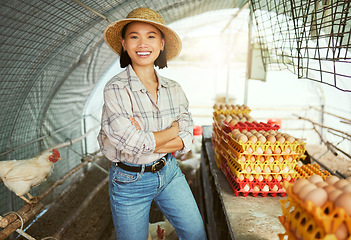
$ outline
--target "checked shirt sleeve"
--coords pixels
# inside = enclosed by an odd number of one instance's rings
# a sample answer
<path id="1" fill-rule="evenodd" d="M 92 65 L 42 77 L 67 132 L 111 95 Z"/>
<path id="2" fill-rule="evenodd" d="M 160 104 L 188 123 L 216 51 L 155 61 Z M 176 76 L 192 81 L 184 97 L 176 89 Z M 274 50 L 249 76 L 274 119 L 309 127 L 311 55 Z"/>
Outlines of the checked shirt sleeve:
<path id="1" fill-rule="evenodd" d="M 179 93 L 180 97 L 180 114 L 177 118 L 177 120 L 179 124 L 179 129 L 180 131 L 178 136 L 182 139 L 184 145 L 184 149 L 180 150 L 181 153 L 185 153 L 191 150 L 192 149 L 193 137 L 193 122 L 191 114 L 188 110 L 189 107 L 189 103 L 187 98 L 183 90 L 182 90 L 180 86 L 179 87 L 180 89 Z"/>

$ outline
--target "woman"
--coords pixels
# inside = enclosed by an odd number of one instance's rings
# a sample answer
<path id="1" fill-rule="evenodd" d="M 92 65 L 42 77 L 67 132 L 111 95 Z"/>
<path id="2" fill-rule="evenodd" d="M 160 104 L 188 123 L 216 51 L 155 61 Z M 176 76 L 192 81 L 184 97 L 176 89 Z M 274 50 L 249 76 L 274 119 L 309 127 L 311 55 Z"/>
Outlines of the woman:
<path id="1" fill-rule="evenodd" d="M 165 25 L 162 16 L 149 8 L 138 8 L 129 13 L 126 19 L 120 20 L 111 24 L 105 29 L 104 36 L 105 41 L 110 48 L 120 56 L 121 67 L 127 67 L 124 71 L 112 78 L 106 85 L 104 91 L 104 103 L 101 124 L 101 128 L 98 139 L 102 153 L 111 161 L 109 188 L 112 214 L 116 231 L 117 239 L 139 240 L 148 239 L 149 214 L 152 201 L 156 204 L 176 230 L 179 239 L 207 239 L 202 219 L 193 196 L 184 176 L 171 152 L 178 151 L 186 152 L 190 150 L 192 142 L 192 120 L 191 115 L 188 111 L 188 101 L 182 89 L 178 83 L 161 76 L 155 71 L 154 66 L 162 68 L 167 66 L 167 61 L 177 56 L 181 49 L 181 41 L 177 34 L 171 29 Z"/>

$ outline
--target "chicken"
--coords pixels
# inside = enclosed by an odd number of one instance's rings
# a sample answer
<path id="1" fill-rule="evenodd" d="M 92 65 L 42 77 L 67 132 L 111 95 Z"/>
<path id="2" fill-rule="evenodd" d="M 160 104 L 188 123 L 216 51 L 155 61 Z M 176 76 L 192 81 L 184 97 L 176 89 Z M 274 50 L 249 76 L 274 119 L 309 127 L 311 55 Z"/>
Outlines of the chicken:
<path id="1" fill-rule="evenodd" d="M 55 149 L 49 149 L 44 151 L 36 157 L 30 159 L 22 160 L 16 160 L 0 161 L 0 177 L 4 183 L 7 188 L 12 191 L 18 196 L 26 202 L 31 204 L 34 197 L 29 194 L 30 189 L 41 184 L 51 173 L 53 168 L 53 164 L 57 162 L 60 158 L 60 153 Z M 28 198 L 24 197 L 25 194 L 27 194 Z"/>
<path id="2" fill-rule="evenodd" d="M 169 222 L 167 219 L 165 221 L 161 221 L 154 223 L 150 223 L 149 226 L 149 235 L 148 240 L 178 240 L 178 238 L 176 232 L 174 228 Z"/>

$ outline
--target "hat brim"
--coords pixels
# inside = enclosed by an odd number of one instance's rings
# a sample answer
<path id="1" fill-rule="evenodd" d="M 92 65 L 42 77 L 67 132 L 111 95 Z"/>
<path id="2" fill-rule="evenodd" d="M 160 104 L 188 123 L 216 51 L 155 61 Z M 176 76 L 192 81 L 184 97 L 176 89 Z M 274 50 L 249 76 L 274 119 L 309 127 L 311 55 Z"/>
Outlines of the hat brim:
<path id="1" fill-rule="evenodd" d="M 175 31 L 168 27 L 164 25 L 154 21 L 146 20 L 138 18 L 129 18 L 116 21 L 107 26 L 104 32 L 103 37 L 104 35 L 104 40 L 109 47 L 113 51 L 119 55 L 121 55 L 122 46 L 121 42 L 122 34 L 122 30 L 124 26 L 131 22 L 142 22 L 150 24 L 157 28 L 164 34 L 165 38 L 165 44 L 167 51 L 166 60 L 170 60 L 178 56 L 180 52 L 182 47 L 182 43 L 180 38 Z"/>

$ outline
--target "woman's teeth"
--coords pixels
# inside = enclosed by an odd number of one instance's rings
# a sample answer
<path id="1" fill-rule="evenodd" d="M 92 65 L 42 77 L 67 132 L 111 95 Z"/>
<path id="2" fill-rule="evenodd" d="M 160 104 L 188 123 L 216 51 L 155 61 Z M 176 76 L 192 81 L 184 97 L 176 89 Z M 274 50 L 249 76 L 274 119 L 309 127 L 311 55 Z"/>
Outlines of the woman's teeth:
<path id="1" fill-rule="evenodd" d="M 138 55 L 142 56 L 146 56 L 151 54 L 151 52 L 137 52 Z"/>

